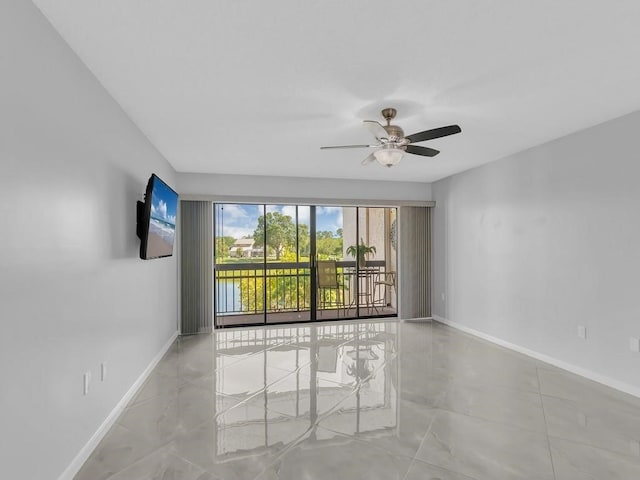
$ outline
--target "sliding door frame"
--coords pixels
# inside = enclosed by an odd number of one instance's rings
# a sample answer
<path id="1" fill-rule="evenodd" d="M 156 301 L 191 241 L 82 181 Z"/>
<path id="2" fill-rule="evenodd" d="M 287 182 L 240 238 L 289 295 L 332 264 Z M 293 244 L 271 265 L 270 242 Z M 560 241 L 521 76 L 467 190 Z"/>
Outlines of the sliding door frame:
<path id="1" fill-rule="evenodd" d="M 317 199 L 315 204 L 293 202 L 289 200 L 275 201 L 262 199 L 258 202 L 233 200 L 228 198 L 212 201 L 213 219 L 213 225 L 217 225 L 216 212 L 216 204 L 234 204 L 255 205 L 262 208 L 263 216 L 266 220 L 266 205 L 289 205 L 298 207 L 302 206 L 310 208 L 309 232 L 310 236 L 310 311 L 308 319 L 278 322 L 267 322 L 267 284 L 264 282 L 262 322 L 242 324 L 220 325 L 218 319 L 225 316 L 217 314 L 217 292 L 218 294 L 215 251 L 213 255 L 213 286 L 212 290 L 213 298 L 213 320 L 214 328 L 227 328 L 249 326 L 282 325 L 317 322 L 400 317 L 401 313 L 402 272 L 403 264 L 401 253 L 403 246 L 408 247 L 406 243 L 400 241 L 401 235 L 401 212 L 404 206 L 385 202 L 369 205 L 348 201 L 338 203 Z M 397 229 L 399 236 L 397 243 L 396 258 L 396 286 L 397 290 L 395 310 L 394 314 L 361 315 L 360 301 L 355 302 L 356 317 L 319 319 L 318 309 L 316 270 L 317 266 L 315 261 L 317 248 L 316 235 L 317 225 L 315 208 L 319 206 L 356 207 L 356 239 L 360 234 L 360 226 L 359 211 L 363 208 L 396 208 Z M 262 246 L 264 250 L 263 267 L 263 279 L 267 277 L 267 267 L 266 227 L 265 238 Z M 215 250 L 217 229 L 213 228 L 212 246 Z M 355 281 L 355 299 L 359 298 L 359 282 Z M 299 213 L 296 207 L 296 231 L 298 231 Z M 355 263 L 356 279 L 359 274 L 359 268 L 357 260 Z M 297 255 L 295 259 L 299 260 L 299 244 L 297 239 Z M 427 283 L 429 286 L 431 281 L 429 267 Z M 421 207 L 427 207 L 433 205 L 415 205 Z M 427 254 L 430 262 L 431 251 Z M 390 252 L 386 248 L 385 257 Z M 428 244 L 430 249 L 431 242 L 429 237 Z M 430 292 L 428 292 L 429 301 L 430 305 Z M 430 224 L 428 229 L 430 237 Z M 306 268 L 299 265 L 298 268 Z M 386 235 L 386 225 L 384 229 Z M 431 204 L 434 202 L 425 202 Z"/>

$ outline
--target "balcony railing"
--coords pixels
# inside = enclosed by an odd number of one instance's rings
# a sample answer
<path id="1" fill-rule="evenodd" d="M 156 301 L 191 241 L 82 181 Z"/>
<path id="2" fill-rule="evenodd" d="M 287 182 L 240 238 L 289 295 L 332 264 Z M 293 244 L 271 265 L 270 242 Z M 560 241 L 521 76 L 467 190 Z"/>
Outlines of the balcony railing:
<path id="1" fill-rule="evenodd" d="M 229 315 L 250 314 L 309 311 L 311 307 L 311 270 L 308 262 L 256 263 L 243 263 L 215 264 L 216 286 L 216 315 Z M 355 261 L 338 261 L 337 265 L 339 292 L 322 292 L 323 298 L 318 300 L 318 310 L 331 310 L 359 307 L 371 307 L 374 300 L 382 302 L 381 292 L 373 292 L 374 275 L 378 278 L 385 275 L 385 261 L 368 261 L 365 270 L 357 271 Z M 357 287 L 355 278 L 360 278 Z M 363 281 L 365 275 L 371 276 Z"/>

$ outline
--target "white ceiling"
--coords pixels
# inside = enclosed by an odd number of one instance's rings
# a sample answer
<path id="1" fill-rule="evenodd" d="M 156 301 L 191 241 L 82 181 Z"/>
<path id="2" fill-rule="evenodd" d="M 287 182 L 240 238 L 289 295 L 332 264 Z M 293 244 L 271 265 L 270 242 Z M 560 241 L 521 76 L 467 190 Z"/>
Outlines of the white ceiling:
<path id="1" fill-rule="evenodd" d="M 33 0 L 39 8 L 120 105 L 178 171 L 430 182 L 622 115 L 640 108 L 640 1 L 550 0 L 385 1 L 289 0 L 269 1 L 225 0 Z M 320 145 L 369 143 L 372 139 L 361 123 L 365 118 L 382 121 L 378 110 L 389 105 L 398 108 L 397 124 L 408 134 L 457 122 L 463 133 L 421 144 L 443 151 L 435 158 L 407 155 L 398 166 L 388 169 L 375 164 L 359 165 L 369 150 L 320 151 Z"/>

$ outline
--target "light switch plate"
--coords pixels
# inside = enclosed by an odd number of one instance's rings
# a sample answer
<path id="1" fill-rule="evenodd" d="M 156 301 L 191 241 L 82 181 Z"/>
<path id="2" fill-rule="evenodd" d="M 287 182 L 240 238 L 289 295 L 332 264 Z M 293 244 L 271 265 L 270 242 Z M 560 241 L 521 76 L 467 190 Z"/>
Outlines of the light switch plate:
<path id="1" fill-rule="evenodd" d="M 629 346 L 631 351 L 634 352 L 640 352 L 640 338 L 630 337 L 629 342 Z"/>
<path id="2" fill-rule="evenodd" d="M 585 326 L 579 325 L 577 329 L 577 333 L 579 338 L 584 339 L 588 338 L 587 337 L 587 331 Z"/>
<path id="3" fill-rule="evenodd" d="M 89 391 L 89 386 L 91 378 L 91 371 L 84 373 L 83 378 L 83 395 L 88 395 Z"/>
<path id="4" fill-rule="evenodd" d="M 579 425 L 583 427 L 587 427 L 588 423 L 588 419 L 586 415 L 583 413 L 578 411 L 577 414 L 577 421 Z"/>

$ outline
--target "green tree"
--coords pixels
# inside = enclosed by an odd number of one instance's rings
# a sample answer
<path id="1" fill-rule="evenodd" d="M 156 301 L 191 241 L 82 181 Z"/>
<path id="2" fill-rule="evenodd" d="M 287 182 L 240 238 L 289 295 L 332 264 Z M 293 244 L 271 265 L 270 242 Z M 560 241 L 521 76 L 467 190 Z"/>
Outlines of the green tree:
<path id="1" fill-rule="evenodd" d="M 341 257 L 342 253 L 342 246 L 343 242 L 341 237 L 334 237 L 332 232 L 328 231 L 317 232 L 316 244 L 316 248 L 319 258 L 324 259 L 332 257 Z"/>
<path id="2" fill-rule="evenodd" d="M 296 243 L 296 230 L 295 225 L 291 217 L 277 212 L 267 212 L 265 216 L 260 216 L 258 220 L 258 226 L 254 232 L 253 237 L 257 245 L 263 245 L 265 241 L 265 223 L 266 225 L 266 242 L 267 248 L 274 252 L 277 261 L 279 261 L 282 254 L 285 250 L 294 248 Z"/>
<path id="3" fill-rule="evenodd" d="M 216 237 L 216 249 L 215 253 L 216 257 L 221 259 L 225 258 L 229 256 L 229 251 L 231 247 L 235 242 L 236 238 L 229 236 Z"/>
<path id="4" fill-rule="evenodd" d="M 309 227 L 305 224 L 298 224 L 298 243 L 299 253 L 301 257 L 309 257 L 310 253 L 310 238 Z"/>
<path id="5" fill-rule="evenodd" d="M 242 308 L 251 311 L 259 311 L 265 308 L 265 297 L 264 293 L 266 288 L 266 308 L 270 311 L 284 311 L 309 308 L 310 291 L 310 283 L 308 279 L 308 269 L 305 278 L 304 269 L 292 268 L 285 269 L 271 269 L 269 277 L 265 279 L 259 276 L 253 277 L 249 276 L 241 281 L 240 288 Z M 267 246 L 275 255 L 277 260 L 285 262 L 295 262 L 297 258 L 296 239 L 300 257 L 309 256 L 310 252 L 310 236 L 308 224 L 298 224 L 297 235 L 294 220 L 289 216 L 283 215 L 278 212 L 267 212 L 266 217 L 266 240 Z M 257 244 L 263 245 L 265 219 L 260 217 L 253 238 Z"/>

